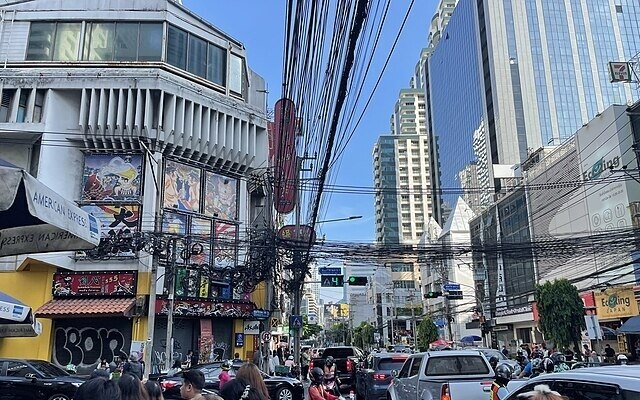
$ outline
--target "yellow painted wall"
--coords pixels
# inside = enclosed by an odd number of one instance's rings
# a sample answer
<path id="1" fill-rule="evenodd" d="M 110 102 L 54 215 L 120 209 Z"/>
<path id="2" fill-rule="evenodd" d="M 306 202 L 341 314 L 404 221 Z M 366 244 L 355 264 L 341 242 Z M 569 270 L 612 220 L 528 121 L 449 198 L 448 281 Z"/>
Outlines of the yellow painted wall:
<path id="1" fill-rule="evenodd" d="M 53 275 L 56 269 L 48 265 L 31 261 L 24 266 L 21 271 L 0 273 L 0 291 L 14 297 L 29 306 L 35 311 L 52 298 L 52 286 Z M 38 318 L 42 325 L 42 332 L 39 336 L 30 338 L 0 338 L 0 357 L 28 358 L 50 360 L 52 347 L 52 320 Z"/>
<path id="2" fill-rule="evenodd" d="M 138 318 L 134 318 L 132 326 L 132 341 L 141 341 L 146 342 L 148 338 L 148 321 L 147 317 L 142 317 Z M 149 294 L 150 286 L 150 272 L 139 272 L 137 279 L 137 296 L 143 296 Z"/>

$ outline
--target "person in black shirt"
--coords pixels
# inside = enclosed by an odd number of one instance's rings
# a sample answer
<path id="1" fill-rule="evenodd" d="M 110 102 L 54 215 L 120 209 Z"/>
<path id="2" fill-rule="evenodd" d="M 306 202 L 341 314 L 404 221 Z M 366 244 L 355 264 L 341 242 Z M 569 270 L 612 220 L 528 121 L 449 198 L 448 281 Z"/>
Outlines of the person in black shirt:
<path id="1" fill-rule="evenodd" d="M 616 354 L 613 348 L 608 344 L 606 344 L 604 351 L 607 363 L 614 363 L 615 359 L 615 354 Z"/>

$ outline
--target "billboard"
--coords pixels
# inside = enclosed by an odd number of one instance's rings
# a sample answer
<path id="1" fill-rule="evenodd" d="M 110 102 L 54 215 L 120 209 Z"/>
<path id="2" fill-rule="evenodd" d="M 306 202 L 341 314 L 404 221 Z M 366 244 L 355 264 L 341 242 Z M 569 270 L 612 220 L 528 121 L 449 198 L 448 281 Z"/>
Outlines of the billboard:
<path id="1" fill-rule="evenodd" d="M 94 296 L 134 296 L 136 293 L 136 272 L 91 272 L 75 273 L 71 273 L 58 273 L 54 274 L 52 292 L 54 297 L 71 297 Z"/>
<path id="2" fill-rule="evenodd" d="M 86 201 L 138 201 L 141 195 L 142 169 L 142 155 L 138 154 L 86 154 L 83 175 L 81 200 Z"/>
<path id="3" fill-rule="evenodd" d="M 232 178 L 206 171 L 205 174 L 205 185 L 204 214 L 210 217 L 227 220 L 236 220 L 237 216 L 238 200 L 237 202 L 238 183 L 237 179 Z"/>
<path id="4" fill-rule="evenodd" d="M 297 187 L 297 178 L 298 170 L 296 150 L 296 129 L 295 106 L 292 100 L 282 98 L 275 103 L 274 115 L 275 113 L 273 128 L 270 133 L 272 137 L 270 141 L 272 143 L 274 166 L 274 175 L 275 179 L 274 188 L 274 206 L 277 212 L 284 214 L 290 213 L 295 208 Z"/>
<path id="5" fill-rule="evenodd" d="M 171 160 L 167 160 L 165 165 L 163 206 L 166 208 L 171 208 L 183 211 L 198 212 L 200 208 L 200 192 L 201 170 L 197 168 L 175 162 Z"/>

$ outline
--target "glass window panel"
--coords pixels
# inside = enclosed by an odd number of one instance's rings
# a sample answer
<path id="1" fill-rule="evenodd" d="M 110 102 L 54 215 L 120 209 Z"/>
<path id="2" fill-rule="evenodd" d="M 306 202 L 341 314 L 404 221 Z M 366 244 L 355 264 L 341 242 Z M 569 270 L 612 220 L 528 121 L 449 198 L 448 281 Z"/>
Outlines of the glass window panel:
<path id="1" fill-rule="evenodd" d="M 58 23 L 57 27 L 54 50 L 53 56 L 53 60 L 60 61 L 77 61 L 80 43 L 81 23 Z"/>
<path id="2" fill-rule="evenodd" d="M 36 61 L 45 60 L 51 60 L 55 33 L 55 23 L 41 22 L 31 23 L 30 32 L 26 57 L 26 60 L 32 60 Z"/>
<path id="3" fill-rule="evenodd" d="M 113 60 L 114 39 L 115 33 L 115 23 L 93 23 L 92 25 L 90 41 L 88 55 L 88 59 L 92 61 L 109 61 Z"/>
<path id="4" fill-rule="evenodd" d="M 138 61 L 160 61 L 162 54 L 162 47 L 163 27 L 162 23 L 141 23 L 140 26 L 139 45 L 138 50 Z"/>
<path id="5" fill-rule="evenodd" d="M 242 86 L 243 64 L 243 59 L 236 55 L 232 54 L 230 55 L 229 72 L 229 88 L 230 90 L 239 94 L 242 94 Z"/>
<path id="6" fill-rule="evenodd" d="M 179 68 L 186 69 L 187 55 L 187 40 L 188 38 L 187 33 L 173 26 L 169 26 L 168 33 L 167 56 L 167 62 L 170 64 Z"/>
<path id="7" fill-rule="evenodd" d="M 117 23 L 115 37 L 115 55 L 114 59 L 120 61 L 136 61 L 137 56 L 138 29 L 139 25 L 136 21 L 135 23 Z"/>
<path id="8" fill-rule="evenodd" d="M 187 70 L 192 73 L 201 77 L 206 78 L 207 68 L 207 43 L 203 40 L 195 36 L 191 35 L 189 37 L 188 64 Z"/>
<path id="9" fill-rule="evenodd" d="M 217 46 L 209 43 L 208 60 L 208 71 L 207 78 L 211 81 L 217 84 L 224 86 L 226 79 L 226 57 L 227 53 L 226 49 Z"/>

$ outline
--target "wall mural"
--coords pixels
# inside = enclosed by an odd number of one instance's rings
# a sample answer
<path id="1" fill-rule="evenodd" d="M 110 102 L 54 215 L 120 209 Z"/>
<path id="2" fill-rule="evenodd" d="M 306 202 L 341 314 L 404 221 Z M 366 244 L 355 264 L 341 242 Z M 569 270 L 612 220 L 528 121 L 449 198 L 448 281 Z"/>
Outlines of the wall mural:
<path id="1" fill-rule="evenodd" d="M 52 362 L 57 365 L 64 368 L 71 363 L 79 367 L 96 366 L 103 358 L 110 362 L 121 356 L 127 357 L 131 346 L 131 326 L 127 320 L 117 321 L 113 319 L 109 320 L 109 328 L 98 327 L 105 324 L 106 320 L 99 320 L 100 322 L 85 319 L 80 323 L 85 327 L 81 327 L 79 322 L 56 321 L 56 327 L 54 331 L 54 342 Z"/>
<path id="2" fill-rule="evenodd" d="M 83 189 L 81 197 L 83 201 L 138 201 L 141 195 L 142 159 L 142 155 L 136 154 L 131 155 L 115 154 L 86 154 L 83 176 Z"/>
<path id="3" fill-rule="evenodd" d="M 112 236 L 128 235 L 138 231 L 140 215 L 140 206 L 132 204 L 112 204 L 110 205 L 104 204 L 102 205 L 82 205 L 81 208 L 95 217 L 101 222 L 101 237 L 106 238 Z M 117 253 L 120 256 L 134 256 L 136 252 L 130 251 Z"/>
<path id="4" fill-rule="evenodd" d="M 238 180 L 207 171 L 205 174 L 205 208 L 204 212 L 206 216 L 227 220 L 237 220 L 237 211 L 238 205 L 237 200 Z"/>
<path id="5" fill-rule="evenodd" d="M 201 170 L 187 165 L 178 163 L 171 160 L 167 160 L 165 165 L 164 184 L 164 199 L 163 204 L 165 208 L 171 208 L 185 211 L 198 212 L 200 208 L 200 192 Z"/>
<path id="6" fill-rule="evenodd" d="M 214 251 L 215 260 L 214 265 L 218 268 L 228 268 L 235 267 L 236 263 L 237 249 L 237 226 L 235 225 L 216 221 L 214 224 L 215 228 Z"/>

